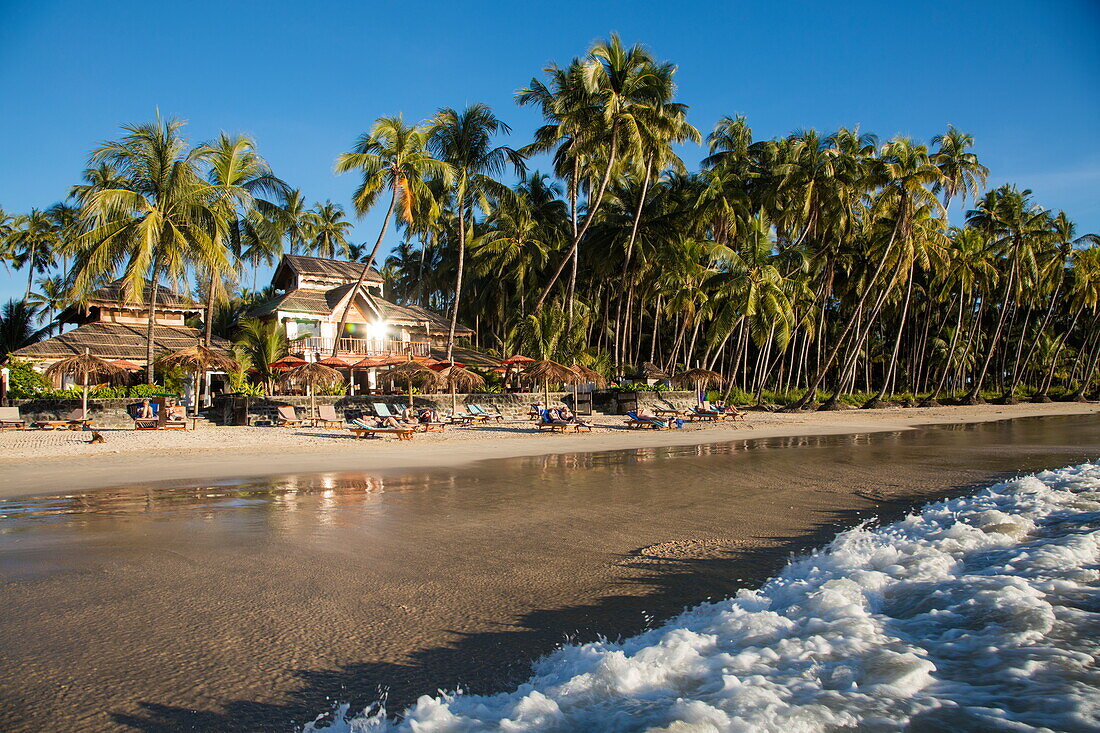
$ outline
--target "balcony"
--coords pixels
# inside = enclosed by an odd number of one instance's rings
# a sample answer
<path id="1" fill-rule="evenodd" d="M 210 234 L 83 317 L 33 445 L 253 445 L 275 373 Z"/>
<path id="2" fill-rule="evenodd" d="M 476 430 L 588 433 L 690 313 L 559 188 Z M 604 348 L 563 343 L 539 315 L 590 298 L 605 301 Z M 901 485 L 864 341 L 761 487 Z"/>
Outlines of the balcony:
<path id="1" fill-rule="evenodd" d="M 430 356 L 430 341 L 407 341 L 384 339 L 339 338 L 337 348 L 337 356 L 365 358 L 366 357 L 403 356 L 425 357 Z M 294 341 L 290 347 L 291 352 L 319 354 L 322 358 L 333 354 L 334 338 L 309 337 L 304 339 Z"/>

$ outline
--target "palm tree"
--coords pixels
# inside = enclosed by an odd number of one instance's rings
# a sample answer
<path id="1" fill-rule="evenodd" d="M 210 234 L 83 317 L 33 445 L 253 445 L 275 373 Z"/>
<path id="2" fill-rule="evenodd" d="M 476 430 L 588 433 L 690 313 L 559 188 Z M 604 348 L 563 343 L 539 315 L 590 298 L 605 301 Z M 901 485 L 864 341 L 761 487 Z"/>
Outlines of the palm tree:
<path id="1" fill-rule="evenodd" d="M 405 125 L 402 116 L 378 118 L 369 133 L 362 135 L 351 153 L 344 153 L 337 158 L 336 171 L 341 174 L 355 169 L 363 172 L 363 180 L 352 196 L 356 211 L 361 216 L 374 206 L 383 191 L 390 192 L 388 207 L 373 248 L 365 260 L 353 293 L 358 291 L 374 263 L 395 209 L 400 204 L 399 219 L 410 224 L 418 202 L 431 195 L 425 182 L 428 177 L 437 177 L 449 183 L 452 176 L 450 166 L 431 156 L 427 150 L 428 129 L 417 125 Z M 354 298 L 350 297 L 346 304 L 336 331 L 338 337 L 343 332 Z M 334 341 L 333 356 L 337 353 L 339 341 L 339 337 Z"/>
<path id="2" fill-rule="evenodd" d="M 35 325 L 37 318 L 37 309 L 26 301 L 12 299 L 5 302 L 0 308 L 0 361 L 5 360 L 10 353 L 18 349 L 36 342 L 43 337 L 45 329 L 37 329 Z"/>
<path id="3" fill-rule="evenodd" d="M 968 151 L 974 144 L 974 136 L 960 131 L 950 124 L 946 133 L 932 138 L 931 143 L 937 146 L 937 150 L 932 156 L 932 161 L 942 172 L 942 180 L 936 184 L 933 191 L 942 193 L 944 208 L 948 210 L 953 199 L 959 195 L 964 202 L 969 197 L 976 199 L 984 186 L 989 172 L 987 167 L 981 164 L 975 154 Z"/>
<path id="4" fill-rule="evenodd" d="M 217 215 L 210 189 L 200 175 L 200 166 L 208 152 L 204 147 L 189 150 L 179 131 L 184 123 L 177 120 L 163 120 L 158 117 L 155 122 L 123 126 L 123 137 L 102 144 L 92 154 L 92 163 L 107 163 L 118 172 L 119 179 L 85 195 L 81 215 L 90 222 L 88 229 L 77 239 L 74 265 L 70 283 L 73 293 L 89 292 L 103 277 L 121 269 L 126 290 L 137 302 L 149 297 L 146 333 L 147 351 L 147 382 L 154 383 L 154 328 L 159 280 L 179 281 L 189 265 L 224 268 L 225 253 L 216 241 Z"/>
<path id="5" fill-rule="evenodd" d="M 518 152 L 507 146 L 493 146 L 493 137 L 498 134 L 511 132 L 511 128 L 496 117 L 490 107 L 476 102 L 460 112 L 451 108 L 440 108 L 432 122 L 429 137 L 429 147 L 436 159 L 448 165 L 452 174 L 451 192 L 457 209 L 458 246 L 454 296 L 452 301 L 447 347 L 446 361 L 452 361 L 454 337 L 461 299 L 468 228 L 467 215 L 472 219 L 475 202 L 484 210 L 489 210 L 489 197 L 508 196 L 508 190 L 491 177 L 503 173 L 510 163 L 518 176 L 524 173 L 523 158 Z"/>
<path id="6" fill-rule="evenodd" d="M 6 246 L 7 254 L 16 270 L 27 269 L 27 280 L 24 301 L 30 298 L 34 277 L 48 272 L 54 265 L 57 249 L 62 241 L 60 235 L 47 213 L 38 209 L 32 209 L 28 215 L 16 217 L 13 224 L 13 230 L 6 238 Z"/>
<path id="7" fill-rule="evenodd" d="M 52 336 L 55 323 L 55 314 L 69 304 L 68 293 L 62 278 L 55 276 L 38 279 L 38 292 L 31 293 L 28 302 L 37 308 L 45 317 L 45 328 L 48 336 Z"/>
<path id="8" fill-rule="evenodd" d="M 1050 233 L 1050 219 L 1047 210 L 1031 204 L 1031 190 L 1020 191 L 1014 186 L 1006 185 L 987 193 L 967 215 L 967 224 L 980 230 L 987 235 L 1008 266 L 1008 274 L 1005 279 L 996 325 L 990 343 L 995 347 L 987 349 L 971 389 L 964 399 L 969 403 L 979 402 L 979 393 L 1002 335 L 1010 307 L 1013 311 L 1025 286 L 1037 276 L 1036 248 Z M 1011 399 L 1012 394 L 1005 394 L 1006 399 Z"/>
<path id="9" fill-rule="evenodd" d="M 269 365 L 287 354 L 288 342 L 285 330 L 282 325 L 274 321 L 262 321 L 258 319 L 246 319 L 241 322 L 236 341 L 245 356 L 252 363 L 265 387 L 266 392 L 270 393 L 277 375 Z"/>
<path id="10" fill-rule="evenodd" d="M 244 135 L 231 137 L 223 132 L 217 140 L 206 145 L 206 157 L 209 167 L 208 176 L 216 206 L 219 225 L 216 230 L 215 245 L 225 250 L 219 259 L 208 264 L 206 271 L 207 280 L 204 345 L 209 347 L 211 342 L 213 308 L 219 293 L 219 286 L 224 276 L 232 272 L 231 268 L 220 270 L 214 268 L 220 263 L 228 265 L 227 240 L 235 240 L 233 249 L 257 255 L 261 252 L 273 252 L 281 239 L 282 232 L 270 225 L 270 217 L 279 217 L 280 208 L 262 196 L 284 196 L 288 194 L 286 184 L 275 176 L 267 162 L 256 152 L 254 140 Z M 242 238 L 249 244 L 241 246 Z M 253 260 L 254 272 L 257 261 Z"/>
<path id="11" fill-rule="evenodd" d="M 565 109 L 564 114 L 578 121 L 568 125 L 568 129 L 577 128 L 581 122 L 590 124 L 597 121 L 607 138 L 602 142 L 603 172 L 594 195 L 589 200 L 584 222 L 576 233 L 566 255 L 546 283 L 535 305 L 535 309 L 540 309 L 567 264 L 575 257 L 580 243 L 598 211 L 620 155 L 625 151 L 638 157 L 644 140 L 643 127 L 657 105 L 671 98 L 674 67 L 668 64 L 657 64 L 649 52 L 637 44 L 628 49 L 623 46 L 618 36 L 613 34 L 609 40 L 597 42 L 589 51 L 580 73 L 583 89 L 580 105 L 574 97 L 555 101 Z"/>
<path id="12" fill-rule="evenodd" d="M 286 239 L 289 247 L 289 251 L 292 255 L 304 250 L 308 238 L 309 222 L 308 209 L 300 189 L 288 189 L 284 196 L 280 220 L 282 223 L 283 235 Z"/>
<path id="13" fill-rule="evenodd" d="M 323 204 L 317 203 L 307 215 L 308 249 L 315 256 L 331 259 L 340 256 L 346 257 L 348 253 L 347 237 L 352 227 L 352 223 L 344 219 L 344 210 L 340 205 L 327 200 Z"/>

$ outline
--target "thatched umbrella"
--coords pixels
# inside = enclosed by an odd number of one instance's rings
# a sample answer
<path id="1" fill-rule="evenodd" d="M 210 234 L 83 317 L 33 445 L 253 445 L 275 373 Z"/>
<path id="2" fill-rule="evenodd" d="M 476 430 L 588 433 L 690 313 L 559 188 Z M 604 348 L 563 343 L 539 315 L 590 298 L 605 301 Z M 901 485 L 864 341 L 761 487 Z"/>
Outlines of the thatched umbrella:
<path id="1" fill-rule="evenodd" d="M 451 364 L 437 374 L 442 378 L 442 383 L 449 387 L 452 395 L 452 415 L 457 411 L 457 391 L 468 393 L 474 389 L 484 386 L 485 382 L 483 377 L 457 364 Z"/>
<path id="2" fill-rule="evenodd" d="M 409 405 L 411 408 L 413 404 L 412 383 L 417 380 L 424 388 L 435 388 L 441 386 L 444 382 L 442 375 L 423 363 L 411 359 L 394 366 L 385 372 L 383 376 L 389 379 L 404 379 L 407 384 Z"/>
<path id="3" fill-rule="evenodd" d="M 504 367 L 504 377 L 505 387 L 509 386 L 511 373 L 513 369 L 521 367 L 524 365 L 533 363 L 537 360 L 520 354 L 515 354 L 510 357 L 501 360 L 500 364 Z"/>
<path id="4" fill-rule="evenodd" d="M 599 387 L 606 385 L 606 380 L 604 376 L 598 372 L 590 368 L 575 362 L 570 367 L 577 376 L 577 380 L 573 384 L 574 410 L 576 410 L 578 401 L 578 387 L 580 383 L 591 383 Z"/>
<path id="5" fill-rule="evenodd" d="M 693 385 L 697 398 L 701 404 L 702 400 L 699 397 L 699 393 L 705 386 L 713 384 L 714 385 L 720 384 L 723 378 L 721 374 L 710 370 L 700 368 L 696 368 L 681 373 L 672 378 L 671 381 L 675 386 L 682 386 Z"/>
<path id="6" fill-rule="evenodd" d="M 240 365 L 236 360 L 197 342 L 196 345 L 171 353 L 157 360 L 157 364 L 165 368 L 181 367 L 188 371 L 193 373 L 193 406 L 194 414 L 198 416 L 199 394 L 199 379 L 201 374 L 211 369 L 227 372 L 239 369 Z"/>
<path id="7" fill-rule="evenodd" d="M 544 387 L 545 402 L 542 408 L 549 409 L 549 383 L 552 381 L 556 383 L 573 384 L 583 379 L 572 368 L 551 360 L 535 361 L 523 371 L 523 375 L 542 382 Z"/>
<path id="8" fill-rule="evenodd" d="M 65 358 L 49 366 L 45 371 L 46 376 L 51 378 L 60 377 L 65 374 L 70 374 L 81 381 L 82 387 L 82 419 L 87 420 L 88 379 L 114 379 L 124 374 L 124 370 L 98 357 L 91 355 L 89 349 L 85 348 L 84 353 Z"/>
<path id="9" fill-rule="evenodd" d="M 316 386 L 329 386 L 343 384 L 344 378 L 342 374 L 334 368 L 316 362 L 308 363 L 289 369 L 281 376 L 279 383 L 281 387 L 290 388 L 297 386 L 305 386 L 310 396 L 311 417 L 316 417 L 315 390 Z"/>

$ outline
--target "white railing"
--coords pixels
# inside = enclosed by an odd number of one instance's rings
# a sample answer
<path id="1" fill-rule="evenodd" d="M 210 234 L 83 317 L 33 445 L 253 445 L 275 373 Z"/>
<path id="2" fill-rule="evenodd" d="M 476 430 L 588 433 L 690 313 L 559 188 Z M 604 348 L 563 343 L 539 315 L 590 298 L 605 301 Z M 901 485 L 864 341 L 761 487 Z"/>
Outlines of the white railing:
<path id="1" fill-rule="evenodd" d="M 387 339 L 374 339 L 340 338 L 338 341 L 337 354 L 365 357 L 370 356 L 430 356 L 430 343 L 425 341 L 406 341 Z M 331 355 L 333 351 L 334 338 L 309 337 L 292 343 L 291 351 L 309 352 L 325 356 Z"/>

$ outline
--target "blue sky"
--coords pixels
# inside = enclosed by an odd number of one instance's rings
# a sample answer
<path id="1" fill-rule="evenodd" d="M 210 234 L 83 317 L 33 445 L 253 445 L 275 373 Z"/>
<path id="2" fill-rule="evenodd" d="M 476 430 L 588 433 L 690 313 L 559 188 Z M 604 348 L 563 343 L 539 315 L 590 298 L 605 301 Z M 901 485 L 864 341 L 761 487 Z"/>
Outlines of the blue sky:
<path id="1" fill-rule="evenodd" d="M 1033 189 L 1040 204 L 1069 212 L 1083 231 L 1100 231 L 1100 43 L 1100 3 L 1094 0 L 892 3 L 717 2 L 684 4 L 664 2 L 314 2 L 72 2 L 0 0 L 0 86 L 5 101 L 0 119 L 0 206 L 12 213 L 52 204 L 76 181 L 93 146 L 116 135 L 119 123 L 149 120 L 156 111 L 188 120 L 187 135 L 197 143 L 222 131 L 251 133 L 278 174 L 313 200 L 331 199 L 348 207 L 354 177 L 333 175 L 332 161 L 380 116 L 402 112 L 408 120 L 429 117 L 438 107 L 487 102 L 515 129 L 508 143 L 522 146 L 539 121 L 534 110 L 515 107 L 512 94 L 552 60 L 563 64 L 612 31 L 649 46 L 658 58 L 677 63 L 680 98 L 691 106 L 689 119 L 706 134 L 721 116 L 745 113 L 757 137 L 771 137 L 809 126 L 825 131 L 856 124 L 885 138 L 899 133 L 926 140 L 952 124 L 975 135 L 977 151 L 992 171 L 990 184 L 1012 181 Z M 374 240 L 381 213 L 358 220 L 353 241 Z M 22 293 L 22 276 L 0 272 L 0 299 Z M 703 150 L 692 148 L 683 157 L 694 164 Z"/>

